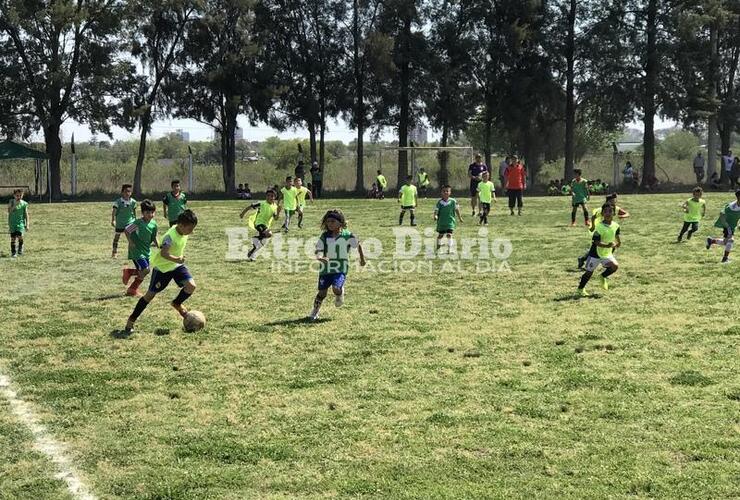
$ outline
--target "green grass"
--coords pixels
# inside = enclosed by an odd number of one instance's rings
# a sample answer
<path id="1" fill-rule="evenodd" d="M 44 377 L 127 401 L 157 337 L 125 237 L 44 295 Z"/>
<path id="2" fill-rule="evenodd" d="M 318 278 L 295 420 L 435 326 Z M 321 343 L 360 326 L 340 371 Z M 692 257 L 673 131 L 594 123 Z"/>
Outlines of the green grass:
<path id="1" fill-rule="evenodd" d="M 239 202 L 193 202 L 201 221 L 187 247 L 187 260 L 199 288 L 186 305 L 206 312 L 209 325 L 198 334 L 185 334 L 168 303 L 177 291 L 171 286 L 148 307 L 131 338 L 115 338 L 135 302 L 122 296 L 120 272 L 124 259 L 110 260 L 109 204 L 31 205 L 33 227 L 27 236 L 27 256 L 11 262 L 5 242 L 2 252 L 0 368 L 14 378 L 20 397 L 33 404 L 45 425 L 63 443 L 94 492 L 104 498 L 293 498 L 297 497 L 454 498 L 612 498 L 616 497 L 727 498 L 740 497 L 740 381 L 738 377 L 737 264 L 720 266 L 720 250 L 702 247 L 716 214 L 730 194 L 708 194 L 708 214 L 692 242 L 672 244 L 681 225 L 680 202 L 689 195 L 626 196 L 619 202 L 634 215 L 622 224 L 621 267 L 604 293 L 593 279 L 590 299 L 572 299 L 580 274 L 574 271 L 575 259 L 589 244 L 584 228 L 569 228 L 569 206 L 566 198 L 527 198 L 523 217 L 509 217 L 500 202 L 492 217 L 491 234 L 512 240 L 511 272 L 407 274 L 350 271 L 346 305 L 339 310 L 326 300 L 320 323 L 304 324 L 315 290 L 316 274 L 271 273 L 269 262 L 225 262 L 226 227 L 239 226 Z M 31 452 L 30 437 L 0 402 L 0 496 L 64 497 L 64 488 L 54 481 L 51 465 Z M 305 229 L 290 233 L 314 238 L 322 211 L 336 205 L 348 214 L 351 229 L 361 238 L 378 237 L 391 250 L 398 205 L 393 201 L 333 200 L 309 207 Z M 477 231 L 465 201 L 459 236 L 473 237 Z M 421 230 L 429 225 L 433 201 L 425 200 L 418 211 Z"/>

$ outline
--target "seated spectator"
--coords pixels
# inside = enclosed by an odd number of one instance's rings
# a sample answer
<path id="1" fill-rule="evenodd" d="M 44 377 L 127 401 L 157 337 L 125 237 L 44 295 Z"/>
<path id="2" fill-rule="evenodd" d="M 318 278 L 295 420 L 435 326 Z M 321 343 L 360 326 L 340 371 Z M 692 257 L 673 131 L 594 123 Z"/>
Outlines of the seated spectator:
<path id="1" fill-rule="evenodd" d="M 715 172 L 714 172 L 711 177 L 710 182 L 710 187 L 713 189 L 720 189 L 721 187 L 721 181 L 719 175 Z"/>
<path id="2" fill-rule="evenodd" d="M 571 188 L 569 184 L 565 183 L 564 182 L 561 188 L 561 194 L 565 196 L 569 196 L 571 193 Z"/>
<path id="3" fill-rule="evenodd" d="M 371 189 L 368 193 L 368 198 L 374 199 L 378 198 L 379 191 L 378 190 L 377 185 L 376 183 L 372 183 Z"/>
<path id="4" fill-rule="evenodd" d="M 244 199 L 243 195 L 244 193 L 244 188 L 243 184 L 239 184 L 237 188 L 236 193 L 238 199 Z"/>
<path id="5" fill-rule="evenodd" d="M 548 195 L 552 196 L 553 195 L 557 195 L 559 194 L 559 190 L 556 184 L 556 180 L 551 180 L 549 183 L 547 191 Z"/>
<path id="6" fill-rule="evenodd" d="M 247 182 L 244 186 L 244 199 L 252 199 L 252 195 L 251 190 L 248 183 Z"/>

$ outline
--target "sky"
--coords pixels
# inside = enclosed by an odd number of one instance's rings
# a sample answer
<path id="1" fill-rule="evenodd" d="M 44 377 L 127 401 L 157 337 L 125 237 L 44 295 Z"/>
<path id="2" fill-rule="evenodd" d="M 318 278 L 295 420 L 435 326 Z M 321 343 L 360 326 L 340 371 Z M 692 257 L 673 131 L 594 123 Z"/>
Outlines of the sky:
<path id="1" fill-rule="evenodd" d="M 150 137 L 155 139 L 174 132 L 179 129 L 189 132 L 191 141 L 197 141 L 210 140 L 213 136 L 213 129 L 197 121 L 184 119 L 173 119 L 171 120 L 161 120 L 154 123 Z M 284 132 L 279 132 L 265 125 L 261 125 L 254 127 L 249 125 L 246 119 L 240 117 L 239 125 L 244 131 L 244 139 L 250 141 L 262 141 L 269 137 L 276 136 L 284 139 L 308 137 L 308 131 L 304 129 L 297 129 Z M 338 121 L 329 124 L 326 136 L 326 140 L 330 141 L 337 140 L 347 143 L 356 138 L 356 132 L 350 129 L 346 122 Z M 87 142 L 93 136 L 86 125 L 68 121 L 62 127 L 62 141 L 67 143 L 70 139 L 73 132 L 76 142 Z M 115 126 L 112 130 L 114 140 L 138 139 L 138 131 L 129 132 Z M 676 122 L 656 117 L 655 128 L 659 129 L 675 126 Z M 380 137 L 384 140 L 393 140 L 395 135 L 393 130 L 387 129 Z M 633 122 L 627 126 L 643 130 L 642 122 Z M 439 140 L 439 134 L 430 130 L 430 140 Z M 43 135 L 38 134 L 33 138 L 37 141 L 43 141 Z M 97 134 L 98 140 L 106 140 L 107 136 L 103 134 Z M 370 138 L 368 133 L 365 138 Z"/>

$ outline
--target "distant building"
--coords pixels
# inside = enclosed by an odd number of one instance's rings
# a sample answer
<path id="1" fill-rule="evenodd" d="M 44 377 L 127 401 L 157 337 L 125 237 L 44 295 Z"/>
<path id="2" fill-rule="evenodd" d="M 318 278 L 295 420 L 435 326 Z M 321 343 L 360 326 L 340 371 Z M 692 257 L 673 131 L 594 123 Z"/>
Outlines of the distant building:
<path id="1" fill-rule="evenodd" d="M 418 124 L 413 128 L 409 130 L 409 141 L 411 141 L 416 145 L 422 145 L 427 144 L 428 140 L 428 132 L 427 128 L 420 124 Z"/>
<path id="2" fill-rule="evenodd" d="M 182 129 L 177 129 L 174 135 L 178 137 L 183 141 L 185 142 L 189 142 L 190 138 L 190 136 L 189 132 L 185 131 Z"/>

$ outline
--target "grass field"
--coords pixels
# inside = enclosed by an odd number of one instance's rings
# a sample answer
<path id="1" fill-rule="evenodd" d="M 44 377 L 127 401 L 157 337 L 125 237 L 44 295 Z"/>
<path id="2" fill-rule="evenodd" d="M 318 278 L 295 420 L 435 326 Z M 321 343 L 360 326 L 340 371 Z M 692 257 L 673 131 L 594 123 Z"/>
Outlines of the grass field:
<path id="1" fill-rule="evenodd" d="M 315 293 L 316 274 L 271 273 L 270 262 L 226 262 L 226 227 L 239 226 L 239 202 L 192 202 L 200 222 L 187 247 L 187 261 L 199 288 L 186 305 L 206 312 L 209 325 L 198 334 L 185 334 L 168 302 L 176 293 L 173 286 L 157 297 L 139 320 L 135 335 L 122 339 L 118 332 L 136 302 L 124 296 L 119 274 L 124 259 L 110 260 L 109 204 L 31 205 L 32 227 L 26 238 L 26 256 L 11 261 L 6 241 L 2 247 L 0 303 L 0 371 L 13 379 L 19 397 L 32 404 L 40 419 L 65 447 L 92 491 L 101 498 L 612 498 L 740 498 L 740 333 L 737 284 L 740 261 L 721 267 L 719 249 L 705 250 L 703 243 L 719 210 L 732 194 L 708 194 L 708 214 L 692 242 L 673 244 L 681 224 L 680 195 L 626 196 L 619 202 L 633 214 L 622 225 L 621 266 L 608 292 L 598 291 L 596 278 L 589 286 L 592 298 L 572 299 L 580 275 L 574 261 L 589 245 L 584 227 L 569 228 L 569 206 L 566 198 L 528 198 L 523 217 L 510 217 L 499 202 L 489 227 L 492 237 L 511 239 L 510 272 L 387 273 L 350 271 L 345 306 L 338 310 L 327 298 L 319 323 L 304 323 Z M 52 463 L 32 449 L 32 437 L 0 398 L 0 498 L 69 498 L 63 483 L 55 479 Z M 362 238 L 378 237 L 390 252 L 397 215 L 396 201 L 334 200 L 310 206 L 304 230 L 290 233 L 316 238 L 320 214 L 336 205 L 347 213 L 352 231 Z M 465 220 L 458 233 L 472 238 L 478 232 L 462 195 Z M 424 200 L 419 210 L 420 229 L 431 225 L 432 200 Z"/>

